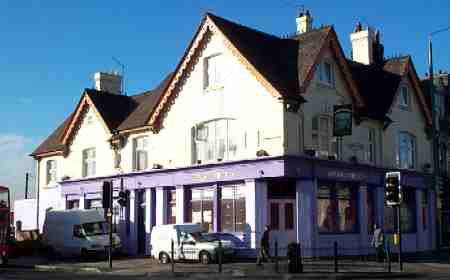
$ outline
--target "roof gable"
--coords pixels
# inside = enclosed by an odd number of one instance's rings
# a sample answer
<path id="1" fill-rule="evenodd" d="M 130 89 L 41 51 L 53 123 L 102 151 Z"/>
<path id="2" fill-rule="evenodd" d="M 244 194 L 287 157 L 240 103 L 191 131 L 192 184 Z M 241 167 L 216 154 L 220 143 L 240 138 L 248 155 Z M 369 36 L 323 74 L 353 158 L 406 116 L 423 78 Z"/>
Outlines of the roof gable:
<path id="1" fill-rule="evenodd" d="M 223 40 L 225 45 L 237 58 L 274 97 L 280 98 L 295 99 L 304 101 L 300 94 L 297 71 L 297 61 L 298 41 L 290 39 L 283 39 L 232 22 L 208 13 L 203 19 L 196 33 L 179 63 L 170 81 L 166 90 L 158 101 L 148 123 L 155 129 L 159 129 L 161 125 L 162 112 L 165 111 L 170 104 L 174 94 L 189 70 L 195 56 L 198 52 L 199 47 L 206 42 L 205 38 L 211 33 L 219 34 Z"/>
<path id="2" fill-rule="evenodd" d="M 298 60 L 298 72 L 300 85 L 302 93 L 305 93 L 307 88 L 313 79 L 316 65 L 320 62 L 323 55 L 328 48 L 332 54 L 348 88 L 351 96 L 354 102 L 357 107 L 363 107 L 365 104 L 351 73 L 351 69 L 346 59 L 333 27 L 331 26 L 327 26 L 322 28 L 313 30 L 309 32 L 297 35 L 295 38 L 299 41 Z"/>

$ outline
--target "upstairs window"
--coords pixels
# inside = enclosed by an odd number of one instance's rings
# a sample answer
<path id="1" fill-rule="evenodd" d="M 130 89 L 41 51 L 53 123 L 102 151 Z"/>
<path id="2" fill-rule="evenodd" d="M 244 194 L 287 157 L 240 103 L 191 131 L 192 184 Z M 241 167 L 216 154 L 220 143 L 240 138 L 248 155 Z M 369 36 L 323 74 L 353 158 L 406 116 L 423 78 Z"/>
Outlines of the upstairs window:
<path id="1" fill-rule="evenodd" d="M 402 86 L 400 90 L 399 103 L 400 108 L 405 109 L 409 109 L 410 103 L 410 98 L 408 89 L 406 86 Z"/>
<path id="2" fill-rule="evenodd" d="M 236 130 L 235 125 L 235 121 L 230 119 L 219 119 L 199 124 L 195 129 L 195 160 L 202 162 L 206 162 L 226 160 L 232 159 L 236 157 L 238 148 Z"/>
<path id="3" fill-rule="evenodd" d="M 204 81 L 205 79 L 205 89 L 213 89 L 218 88 L 223 86 L 223 81 L 224 77 L 223 72 L 222 55 L 218 54 L 205 58 L 204 64 L 205 70 L 204 72 L 205 76 Z"/>
<path id="4" fill-rule="evenodd" d="M 148 137 L 143 136 L 145 137 L 140 137 L 136 138 L 133 140 L 134 158 L 133 162 L 134 168 L 134 170 L 139 171 L 144 170 L 148 168 Z"/>
<path id="5" fill-rule="evenodd" d="M 412 134 L 405 132 L 400 132 L 398 136 L 398 143 L 397 160 L 399 168 L 410 169 L 414 169 L 416 164 L 416 138 Z"/>
<path id="6" fill-rule="evenodd" d="M 336 138 L 332 137 L 332 133 L 331 128 L 332 126 L 330 117 L 325 115 L 321 115 L 319 116 L 313 117 L 312 122 L 312 144 L 313 148 L 318 152 L 319 156 L 336 156 L 337 152 Z"/>
<path id="7" fill-rule="evenodd" d="M 376 161 L 376 130 L 373 128 L 369 128 L 368 133 L 368 137 L 367 156 L 367 161 L 371 163 L 375 163 Z"/>
<path id="8" fill-rule="evenodd" d="M 82 176 L 85 177 L 90 177 L 95 175 L 96 171 L 96 153 L 95 148 L 91 148 L 83 150 L 82 154 L 83 164 Z"/>
<path id="9" fill-rule="evenodd" d="M 334 86 L 335 84 L 335 76 L 333 64 L 327 61 L 325 61 L 317 65 L 317 76 L 318 80 L 322 83 L 330 86 Z"/>
<path id="10" fill-rule="evenodd" d="M 48 160 L 46 163 L 46 180 L 47 184 L 53 183 L 56 182 L 57 178 L 57 169 L 56 160 Z"/>

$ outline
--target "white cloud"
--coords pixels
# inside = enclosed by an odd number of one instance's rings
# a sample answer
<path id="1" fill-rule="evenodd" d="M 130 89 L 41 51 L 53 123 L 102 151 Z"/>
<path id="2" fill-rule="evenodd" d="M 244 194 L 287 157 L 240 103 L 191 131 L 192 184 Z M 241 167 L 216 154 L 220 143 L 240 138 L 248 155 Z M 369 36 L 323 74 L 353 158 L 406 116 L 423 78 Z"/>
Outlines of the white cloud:
<path id="1" fill-rule="evenodd" d="M 34 146 L 33 140 L 22 135 L 10 134 L 0 134 L 0 185 L 4 185 L 10 188 L 12 200 L 17 199 L 21 199 L 24 197 L 25 187 L 25 176 L 26 172 L 30 172 L 31 176 L 29 183 L 29 195 L 34 196 L 34 160 L 28 155 Z"/>

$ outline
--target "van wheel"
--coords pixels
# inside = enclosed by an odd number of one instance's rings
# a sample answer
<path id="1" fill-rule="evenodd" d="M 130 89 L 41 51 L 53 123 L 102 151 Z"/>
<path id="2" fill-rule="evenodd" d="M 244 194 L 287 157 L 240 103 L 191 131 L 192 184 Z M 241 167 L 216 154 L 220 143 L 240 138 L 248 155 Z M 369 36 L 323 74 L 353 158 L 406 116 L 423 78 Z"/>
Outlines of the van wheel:
<path id="1" fill-rule="evenodd" d="M 88 251 L 84 248 L 82 248 L 81 251 L 80 255 L 82 260 L 87 260 L 88 256 Z"/>
<path id="2" fill-rule="evenodd" d="M 161 252 L 159 255 L 159 262 L 163 264 L 168 264 L 170 262 L 170 258 L 169 255 L 165 252 Z"/>
<path id="3" fill-rule="evenodd" d="M 199 255 L 199 259 L 200 263 L 205 264 L 210 264 L 212 259 L 211 258 L 210 254 L 208 252 L 204 251 L 201 251 Z"/>

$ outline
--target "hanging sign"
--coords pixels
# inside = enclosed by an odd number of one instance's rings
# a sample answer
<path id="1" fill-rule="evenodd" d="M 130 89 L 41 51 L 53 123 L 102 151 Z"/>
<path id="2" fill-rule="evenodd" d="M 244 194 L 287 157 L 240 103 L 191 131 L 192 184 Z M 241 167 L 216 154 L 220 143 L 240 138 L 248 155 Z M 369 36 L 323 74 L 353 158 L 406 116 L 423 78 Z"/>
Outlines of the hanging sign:
<path id="1" fill-rule="evenodd" d="M 333 136 L 345 136 L 352 135 L 352 106 L 353 105 L 350 104 L 346 105 L 337 105 L 333 106 Z"/>

